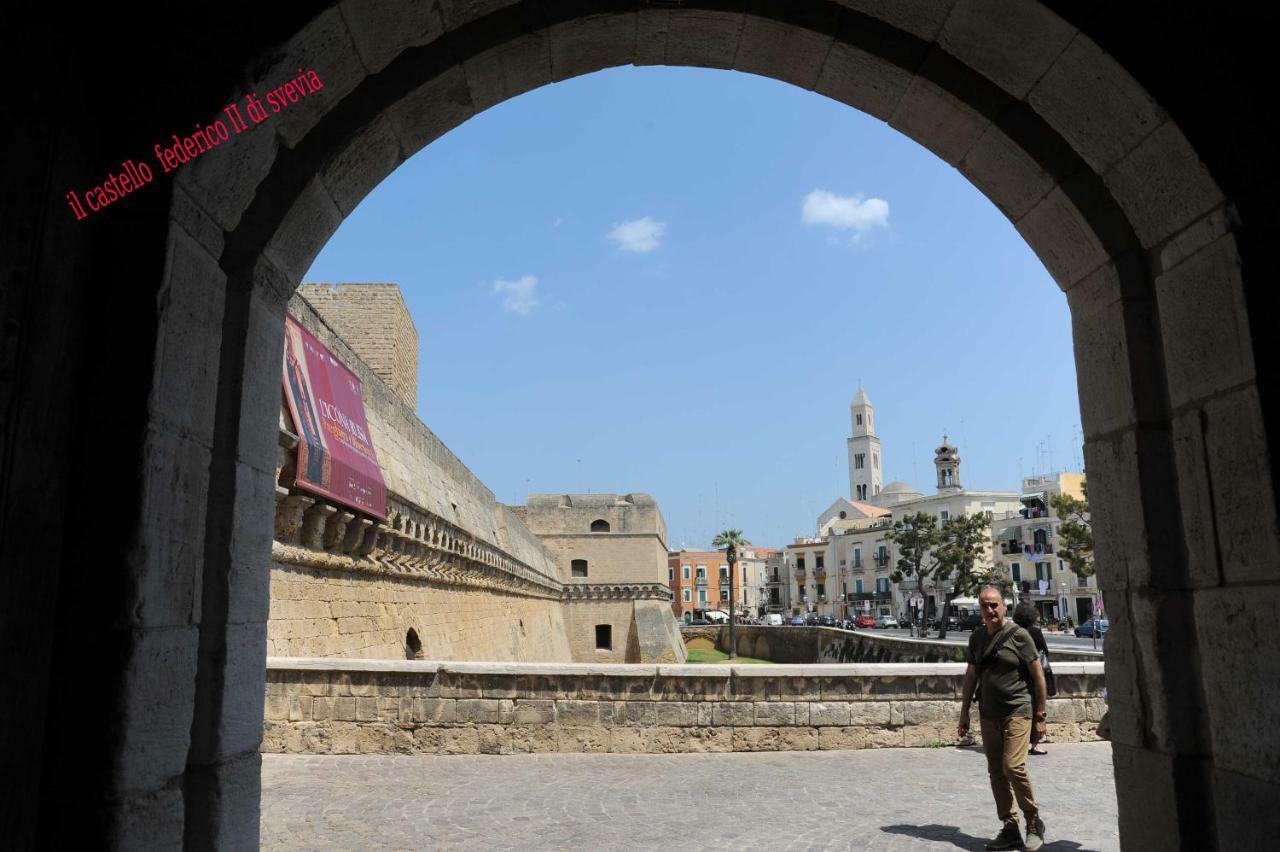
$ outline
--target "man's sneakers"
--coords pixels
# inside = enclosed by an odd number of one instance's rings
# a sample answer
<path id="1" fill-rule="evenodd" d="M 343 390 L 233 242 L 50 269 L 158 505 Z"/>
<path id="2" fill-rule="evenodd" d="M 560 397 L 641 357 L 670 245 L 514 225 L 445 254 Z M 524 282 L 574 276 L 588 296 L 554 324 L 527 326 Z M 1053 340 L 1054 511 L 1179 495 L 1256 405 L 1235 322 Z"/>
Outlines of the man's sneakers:
<path id="1" fill-rule="evenodd" d="M 1034 852 L 1042 847 L 1044 843 L 1045 827 L 1044 822 L 1037 816 L 1033 821 L 1029 820 L 1028 825 L 1025 844 L 1025 848 L 1030 852 Z"/>
<path id="2" fill-rule="evenodd" d="M 1003 850 L 1016 849 L 1022 845 L 1022 836 L 1016 822 L 1006 822 L 997 836 L 985 844 L 986 850 Z"/>

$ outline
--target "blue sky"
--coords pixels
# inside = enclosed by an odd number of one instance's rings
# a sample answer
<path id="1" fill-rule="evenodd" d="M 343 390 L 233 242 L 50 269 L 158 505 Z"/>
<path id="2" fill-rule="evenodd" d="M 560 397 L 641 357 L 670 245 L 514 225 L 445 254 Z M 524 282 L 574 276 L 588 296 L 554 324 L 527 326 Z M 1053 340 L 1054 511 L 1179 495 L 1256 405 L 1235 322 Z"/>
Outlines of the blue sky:
<path id="1" fill-rule="evenodd" d="M 713 70 L 625 67 L 538 89 L 484 112 L 427 147 L 371 193 L 322 250 L 305 281 L 395 282 L 402 287 L 420 336 L 419 415 L 504 502 L 522 502 L 526 493 L 643 491 L 659 500 L 674 547 L 703 545 L 722 527 L 737 526 L 757 545 L 780 545 L 811 531 L 816 514 L 848 490 L 845 453 L 850 402 L 860 378 L 875 406 L 887 482 L 899 479 L 933 492 L 932 450 L 946 431 L 962 453 L 961 481 L 969 488 L 1012 489 L 1032 470 L 1079 469 L 1079 412 L 1067 302 L 1033 253 L 1000 212 L 950 166 L 880 121 L 823 97 L 762 77 Z"/>

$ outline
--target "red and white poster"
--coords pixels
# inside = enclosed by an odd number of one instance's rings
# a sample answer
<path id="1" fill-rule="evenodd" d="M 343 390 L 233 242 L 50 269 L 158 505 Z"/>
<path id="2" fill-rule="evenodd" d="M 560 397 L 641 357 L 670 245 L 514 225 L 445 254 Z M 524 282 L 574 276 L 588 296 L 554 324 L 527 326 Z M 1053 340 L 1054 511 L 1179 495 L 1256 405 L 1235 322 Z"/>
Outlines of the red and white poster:
<path id="1" fill-rule="evenodd" d="M 284 393 L 298 439 L 296 483 L 300 488 L 317 493 L 365 514 L 386 520 L 386 487 L 369 433 L 360 380 L 323 345 L 291 316 L 286 315 L 283 372 Z"/>

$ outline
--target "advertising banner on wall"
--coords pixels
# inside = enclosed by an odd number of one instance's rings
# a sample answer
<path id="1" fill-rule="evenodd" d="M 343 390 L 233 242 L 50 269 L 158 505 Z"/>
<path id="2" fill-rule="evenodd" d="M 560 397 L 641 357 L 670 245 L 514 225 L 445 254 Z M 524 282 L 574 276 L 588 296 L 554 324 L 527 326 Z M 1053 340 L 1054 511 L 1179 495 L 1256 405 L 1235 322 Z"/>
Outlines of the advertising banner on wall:
<path id="1" fill-rule="evenodd" d="M 299 488 L 319 494 L 367 515 L 386 520 L 386 488 L 369 433 L 360 379 L 291 316 L 286 316 L 283 373 L 284 393 L 298 439 L 296 483 Z"/>

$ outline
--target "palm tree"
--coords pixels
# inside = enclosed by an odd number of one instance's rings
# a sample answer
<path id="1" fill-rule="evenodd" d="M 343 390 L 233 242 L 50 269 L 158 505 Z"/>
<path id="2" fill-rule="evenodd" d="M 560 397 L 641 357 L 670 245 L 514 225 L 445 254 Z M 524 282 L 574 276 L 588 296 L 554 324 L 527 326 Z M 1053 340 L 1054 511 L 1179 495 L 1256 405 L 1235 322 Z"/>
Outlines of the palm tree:
<path id="1" fill-rule="evenodd" d="M 735 565 L 738 560 L 739 552 L 749 546 L 750 542 L 743 538 L 741 529 L 726 529 L 717 535 L 712 544 L 718 548 L 725 547 L 727 560 L 729 564 L 729 605 L 730 613 L 728 643 L 730 660 L 736 659 L 736 647 L 734 626 L 736 611 L 736 601 L 734 590 Z"/>

